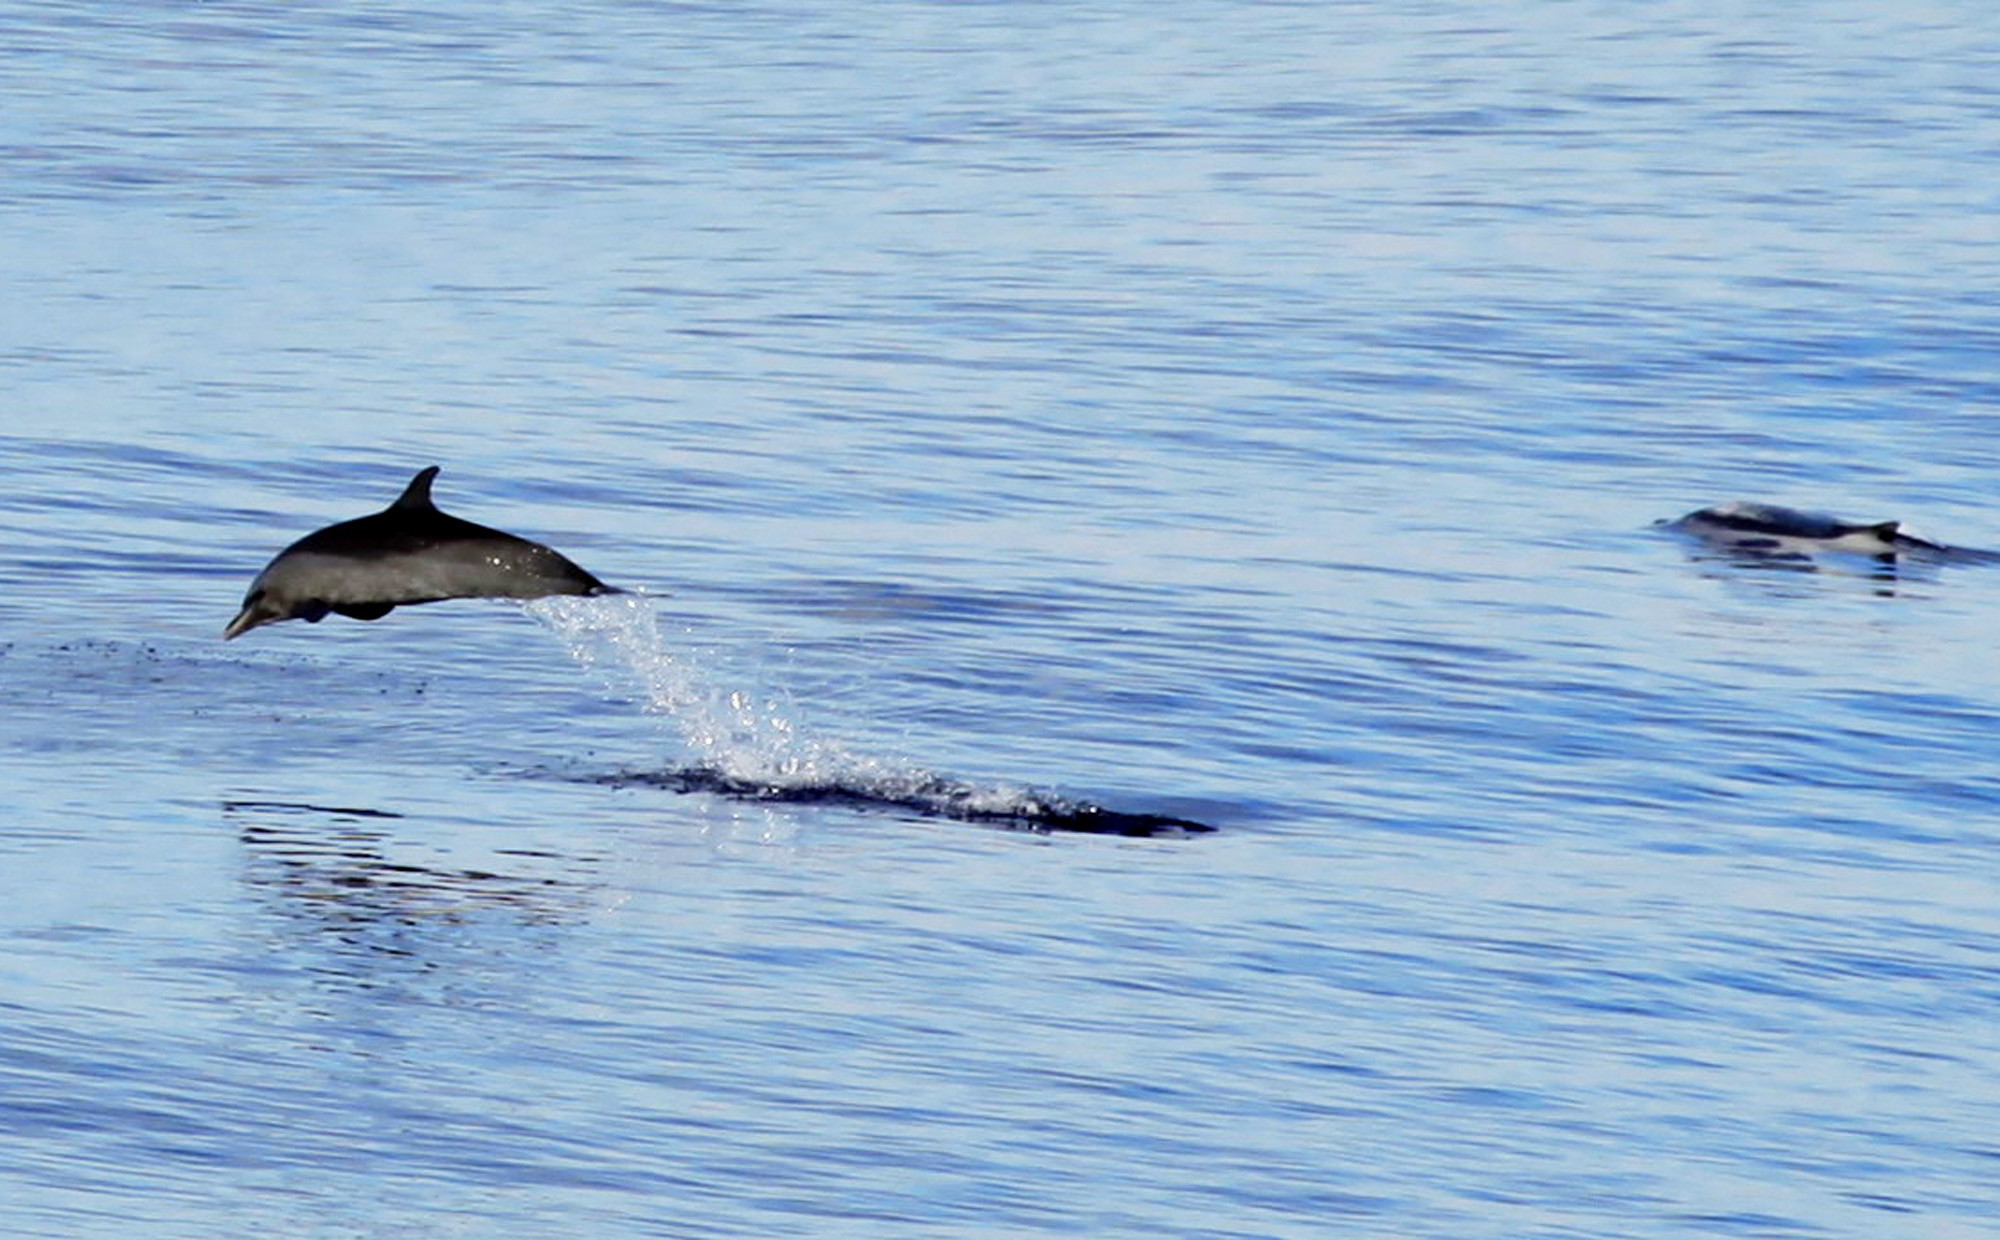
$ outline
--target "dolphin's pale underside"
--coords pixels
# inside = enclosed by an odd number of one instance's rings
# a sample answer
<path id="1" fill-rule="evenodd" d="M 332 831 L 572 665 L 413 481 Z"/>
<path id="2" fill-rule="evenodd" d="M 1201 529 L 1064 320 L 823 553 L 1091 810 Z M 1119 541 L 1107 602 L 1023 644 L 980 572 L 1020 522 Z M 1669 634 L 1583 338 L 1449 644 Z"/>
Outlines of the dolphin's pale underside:
<path id="1" fill-rule="evenodd" d="M 384 511 L 315 531 L 280 552 L 251 583 L 240 612 L 223 633 L 226 640 L 265 624 L 296 618 L 315 623 L 331 613 L 362 620 L 379 619 L 396 607 L 460 598 L 536 598 L 554 595 L 592 595 L 618 592 L 550 547 L 442 513 L 429 494 L 440 467 L 431 466 L 417 473 L 399 498 Z"/>

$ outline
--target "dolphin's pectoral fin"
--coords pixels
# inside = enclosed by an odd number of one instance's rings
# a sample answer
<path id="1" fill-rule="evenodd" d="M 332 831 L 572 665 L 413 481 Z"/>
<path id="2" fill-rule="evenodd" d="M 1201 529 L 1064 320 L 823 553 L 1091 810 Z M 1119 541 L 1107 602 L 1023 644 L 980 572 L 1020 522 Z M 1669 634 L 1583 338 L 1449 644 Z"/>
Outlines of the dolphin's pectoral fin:
<path id="1" fill-rule="evenodd" d="M 382 618 L 394 609 L 395 603 L 375 603 L 373 604 L 353 604 L 336 606 L 331 609 L 337 614 L 357 620 L 370 621 Z"/>
<path id="2" fill-rule="evenodd" d="M 317 623 L 324 619 L 331 609 L 322 600 L 312 599 L 299 604 L 292 612 L 293 617 L 305 620 L 309 623 Z"/>

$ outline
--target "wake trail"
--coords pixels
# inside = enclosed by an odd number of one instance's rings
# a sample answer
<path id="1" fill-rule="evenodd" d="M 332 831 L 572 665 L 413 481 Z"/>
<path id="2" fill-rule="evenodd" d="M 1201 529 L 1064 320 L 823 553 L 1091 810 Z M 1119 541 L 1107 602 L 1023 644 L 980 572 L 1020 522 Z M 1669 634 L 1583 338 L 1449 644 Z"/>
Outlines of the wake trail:
<path id="1" fill-rule="evenodd" d="M 572 656 L 616 689 L 635 691 L 646 711 L 673 720 L 694 761 L 682 767 L 608 775 L 596 780 L 612 786 L 646 786 L 765 802 L 838 805 L 863 810 L 893 811 L 1036 831 L 1066 831 L 1139 837 L 1173 837 L 1211 832 L 1206 824 L 1159 814 L 1123 812 L 1033 789 L 977 785 L 944 777 L 918 766 L 856 754 L 829 738 L 807 735 L 797 727 L 798 711 L 783 698 L 712 684 L 700 667 L 675 652 L 661 634 L 653 601 L 641 593 L 595 597 L 554 596 L 526 602 L 523 607 L 566 645 Z"/>

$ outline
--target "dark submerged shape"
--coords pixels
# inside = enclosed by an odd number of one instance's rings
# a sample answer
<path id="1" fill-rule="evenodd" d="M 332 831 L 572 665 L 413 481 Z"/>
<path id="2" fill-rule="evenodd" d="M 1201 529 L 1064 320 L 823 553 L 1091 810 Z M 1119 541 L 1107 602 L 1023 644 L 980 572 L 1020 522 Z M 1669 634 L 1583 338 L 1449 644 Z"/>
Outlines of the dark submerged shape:
<path id="1" fill-rule="evenodd" d="M 433 465 L 418 472 L 396 501 L 384 511 L 315 531 L 280 552 L 253 581 L 240 612 L 224 631 L 225 641 L 264 624 L 297 618 L 316 623 L 330 613 L 366 621 L 381 618 L 397 606 L 474 597 L 528 599 L 550 596 L 619 593 L 550 547 L 443 513 L 431 500 L 431 486 L 441 469 Z"/>
<path id="2" fill-rule="evenodd" d="M 650 786 L 682 793 L 710 793 L 742 800 L 797 804 L 828 804 L 861 810 L 896 811 L 1035 832 L 1074 832 L 1141 838 L 1176 838 L 1215 832 L 1212 825 L 1166 815 L 1115 811 L 1098 805 L 1039 794 L 1005 807 L 987 806 L 977 788 L 935 776 L 912 788 L 887 791 L 840 779 L 797 785 L 770 784 L 732 776 L 712 767 L 698 766 L 677 770 L 629 773 L 601 780 L 612 786 Z"/>

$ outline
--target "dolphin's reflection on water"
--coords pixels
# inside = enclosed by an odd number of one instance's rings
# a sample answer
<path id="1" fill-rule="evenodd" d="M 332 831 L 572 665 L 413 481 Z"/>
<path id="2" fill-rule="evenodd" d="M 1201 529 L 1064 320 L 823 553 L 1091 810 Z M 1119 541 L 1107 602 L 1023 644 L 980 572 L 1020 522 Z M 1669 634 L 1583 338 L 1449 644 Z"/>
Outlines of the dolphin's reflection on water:
<path id="1" fill-rule="evenodd" d="M 504 911 L 517 920 L 539 923 L 567 920 L 585 900 L 583 888 L 570 874 L 588 858 L 569 858 L 532 850 L 494 850 L 490 855 L 508 867 L 450 866 L 409 858 L 415 847 L 398 840 L 391 824 L 406 817 L 394 811 L 274 800 L 233 799 L 222 802 L 224 816 L 235 823 L 250 864 L 246 877 L 251 884 L 284 898 L 285 907 L 329 931 L 351 933 L 363 927 L 462 921 L 487 912 Z M 554 860 L 566 876 L 537 876 L 531 872 Z"/>

